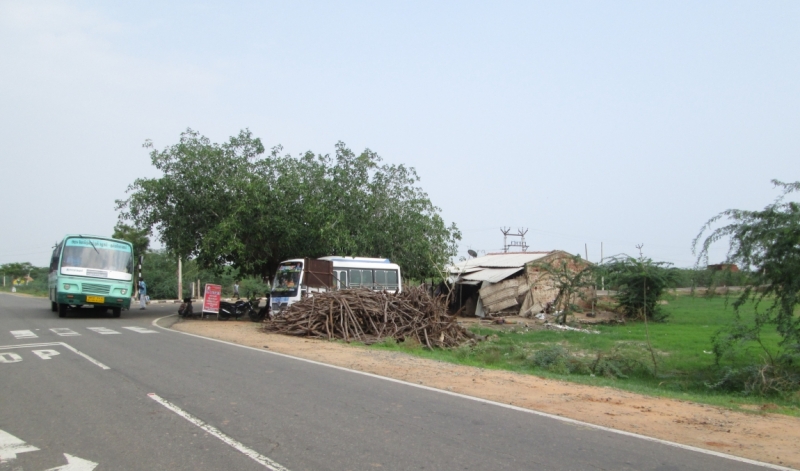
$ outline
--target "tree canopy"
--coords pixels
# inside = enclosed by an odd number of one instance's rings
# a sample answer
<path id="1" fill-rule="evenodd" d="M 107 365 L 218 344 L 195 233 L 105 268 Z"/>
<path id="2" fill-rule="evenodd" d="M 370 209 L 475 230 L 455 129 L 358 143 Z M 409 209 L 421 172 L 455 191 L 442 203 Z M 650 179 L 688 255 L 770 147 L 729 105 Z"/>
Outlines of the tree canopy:
<path id="1" fill-rule="evenodd" d="M 295 257 L 335 255 L 385 257 L 401 265 L 407 278 L 421 278 L 437 275 L 436 266 L 443 265 L 455 252 L 460 233 L 455 224 L 447 225 L 424 191 L 418 186 L 419 178 L 414 169 L 403 165 L 385 164 L 378 154 L 368 149 L 357 155 L 341 142 L 337 143 L 334 156 L 307 152 L 299 156 L 283 155 L 280 145 L 267 153 L 260 139 L 246 129 L 222 144 L 214 143 L 189 128 L 176 144 L 159 151 L 146 141 L 153 166 L 162 172 L 161 178 L 138 178 L 128 188 L 129 198 L 117 201 L 121 221 L 131 221 L 138 227 L 153 230 L 169 250 L 181 256 L 192 256 L 204 267 L 234 266 L 244 275 L 270 276 L 282 260 Z"/>
<path id="2" fill-rule="evenodd" d="M 642 319 L 663 320 L 667 317 L 659 308 L 657 303 L 664 293 L 677 282 L 680 273 L 667 262 L 656 262 L 640 254 L 639 259 L 626 255 L 620 255 L 612 257 L 603 265 L 602 271 L 608 278 L 606 282 L 617 290 L 616 298 L 625 316 L 632 319 Z"/>
<path id="3" fill-rule="evenodd" d="M 708 263 L 709 248 L 718 241 L 729 240 L 730 244 L 725 263 L 736 264 L 742 269 L 750 272 L 745 288 L 733 304 L 736 315 L 735 324 L 720 344 L 733 345 L 738 342 L 759 341 L 760 331 L 766 326 L 773 324 L 782 338 L 783 354 L 776 359 L 792 362 L 794 356 L 800 354 L 800 319 L 795 313 L 800 301 L 800 204 L 787 200 L 787 196 L 800 190 L 800 182 L 788 183 L 773 180 L 774 185 L 782 189 L 781 193 L 773 203 L 758 211 L 729 209 L 710 219 L 703 227 L 693 243 L 699 263 Z M 744 322 L 740 308 L 754 302 L 755 312 L 753 322 Z M 720 227 L 712 228 L 721 221 L 727 221 Z"/>
<path id="4" fill-rule="evenodd" d="M 0 266 L 0 275 L 9 276 L 12 280 L 23 277 L 27 275 L 32 271 L 37 269 L 33 265 L 27 262 L 16 262 L 12 263 L 8 263 Z"/>
<path id="5" fill-rule="evenodd" d="M 133 246 L 134 253 L 137 257 L 145 254 L 149 246 L 150 240 L 148 236 L 149 230 L 147 229 L 139 229 L 121 222 L 119 222 L 115 225 L 112 237 L 130 242 Z"/>

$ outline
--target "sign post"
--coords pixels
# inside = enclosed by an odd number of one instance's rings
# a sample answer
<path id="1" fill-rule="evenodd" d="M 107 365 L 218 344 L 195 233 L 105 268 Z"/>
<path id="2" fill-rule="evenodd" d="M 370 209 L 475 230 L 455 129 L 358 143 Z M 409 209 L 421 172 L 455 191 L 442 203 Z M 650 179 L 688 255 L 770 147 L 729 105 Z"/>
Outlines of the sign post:
<path id="1" fill-rule="evenodd" d="M 202 311 L 204 316 L 206 312 L 218 315 L 219 313 L 219 309 L 222 289 L 221 285 L 210 284 L 206 284 L 204 294 Z"/>

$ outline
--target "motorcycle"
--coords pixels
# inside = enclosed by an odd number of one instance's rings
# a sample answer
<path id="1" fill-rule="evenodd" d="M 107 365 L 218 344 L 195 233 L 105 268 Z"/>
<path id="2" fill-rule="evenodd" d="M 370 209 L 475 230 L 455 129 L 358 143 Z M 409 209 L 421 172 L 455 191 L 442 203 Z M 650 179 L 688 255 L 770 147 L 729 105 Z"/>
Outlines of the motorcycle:
<path id="1" fill-rule="evenodd" d="M 257 309 L 261 298 L 254 298 L 249 300 L 239 300 L 234 303 L 223 301 L 220 302 L 218 317 L 219 320 L 227 320 L 231 318 L 237 320 L 246 314 L 253 322 L 260 322 L 268 314 L 268 305 L 265 308 Z"/>
<path id="2" fill-rule="evenodd" d="M 178 313 L 179 317 L 186 318 L 195 316 L 193 309 L 192 301 L 191 297 L 187 298 L 183 298 L 183 302 L 179 308 Z"/>
<path id="3" fill-rule="evenodd" d="M 257 310 L 251 309 L 248 314 L 252 322 L 261 322 L 268 317 L 272 319 L 270 304 L 268 297 L 267 302 L 264 306 Z M 257 307 L 259 303 L 255 303 L 255 307 Z"/>
<path id="4" fill-rule="evenodd" d="M 218 320 L 228 320 L 232 318 L 236 320 L 245 315 L 249 317 L 252 322 L 262 322 L 265 318 L 270 317 L 270 307 L 269 303 L 259 309 L 258 307 L 260 303 L 261 298 L 254 298 L 249 300 L 240 300 L 233 303 L 222 301 L 220 303 L 218 315 Z M 184 298 L 178 312 L 179 317 L 184 318 L 202 317 L 202 313 L 195 313 L 193 307 L 192 298 Z"/>

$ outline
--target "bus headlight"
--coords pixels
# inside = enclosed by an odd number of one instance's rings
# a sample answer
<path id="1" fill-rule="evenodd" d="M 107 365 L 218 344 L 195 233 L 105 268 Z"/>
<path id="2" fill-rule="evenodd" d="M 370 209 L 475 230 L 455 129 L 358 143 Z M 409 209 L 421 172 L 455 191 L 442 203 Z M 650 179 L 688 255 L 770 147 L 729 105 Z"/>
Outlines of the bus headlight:
<path id="1" fill-rule="evenodd" d="M 65 290 L 69 290 L 71 287 L 71 285 L 69 284 L 64 284 L 63 286 Z"/>
<path id="2" fill-rule="evenodd" d="M 128 294 L 127 293 L 127 289 L 121 289 L 120 291 L 122 295 Z"/>

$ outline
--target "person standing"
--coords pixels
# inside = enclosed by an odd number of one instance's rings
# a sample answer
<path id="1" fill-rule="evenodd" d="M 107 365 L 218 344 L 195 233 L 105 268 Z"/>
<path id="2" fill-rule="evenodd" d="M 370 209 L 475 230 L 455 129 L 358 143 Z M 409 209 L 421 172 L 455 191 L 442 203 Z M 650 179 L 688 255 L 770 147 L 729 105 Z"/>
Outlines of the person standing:
<path id="1" fill-rule="evenodd" d="M 237 298 L 235 299 L 240 299 L 239 288 L 239 282 L 237 281 L 235 281 L 234 288 L 234 296 Z"/>
<path id="2" fill-rule="evenodd" d="M 146 308 L 147 292 L 145 280 L 141 277 L 138 284 L 139 292 L 140 310 L 145 310 Z"/>

